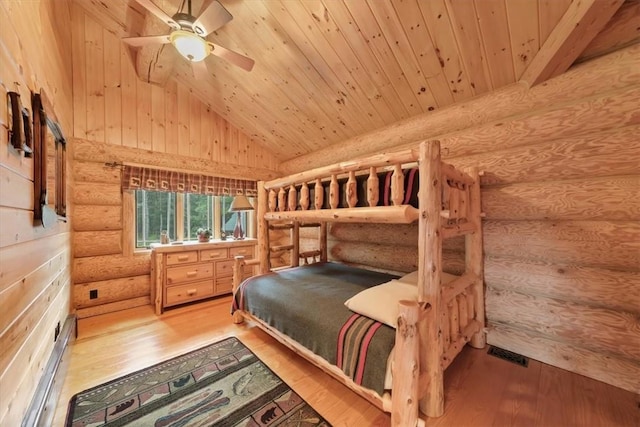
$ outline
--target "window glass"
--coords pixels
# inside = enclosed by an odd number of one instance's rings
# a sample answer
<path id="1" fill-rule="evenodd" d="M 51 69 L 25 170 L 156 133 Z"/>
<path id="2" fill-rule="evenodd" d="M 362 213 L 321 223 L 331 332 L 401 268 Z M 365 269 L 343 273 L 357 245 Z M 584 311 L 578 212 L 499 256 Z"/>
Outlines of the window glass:
<path id="1" fill-rule="evenodd" d="M 135 217 L 136 248 L 147 248 L 153 243 L 161 243 L 161 231 L 167 231 L 167 235 L 170 241 L 180 241 L 197 240 L 197 228 L 211 229 L 213 238 L 218 239 L 223 230 L 227 237 L 232 239 L 238 216 L 238 212 L 229 212 L 229 208 L 233 200 L 233 196 L 209 196 L 205 195 L 161 192 L 138 190 L 135 193 L 136 206 Z M 254 211 L 240 213 L 241 224 L 245 236 L 253 238 L 253 230 L 249 230 L 248 226 L 253 220 Z M 256 201 L 251 197 L 251 203 L 255 206 Z"/>
<path id="2" fill-rule="evenodd" d="M 176 240 L 176 194 L 172 193 L 138 190 L 135 192 L 136 204 L 136 247 L 147 247 L 152 243 L 159 243 L 161 231 L 166 231 L 170 239 Z"/>
<path id="3" fill-rule="evenodd" d="M 213 230 L 213 196 L 194 194 L 184 194 L 184 240 L 197 240 L 197 229 L 200 228 Z"/>

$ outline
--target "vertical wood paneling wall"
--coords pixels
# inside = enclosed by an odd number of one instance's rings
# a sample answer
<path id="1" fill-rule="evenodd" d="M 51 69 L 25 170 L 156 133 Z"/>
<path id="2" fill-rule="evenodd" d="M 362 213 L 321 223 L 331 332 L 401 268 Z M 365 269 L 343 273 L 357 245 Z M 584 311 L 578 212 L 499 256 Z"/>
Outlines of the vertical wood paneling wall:
<path id="1" fill-rule="evenodd" d="M 132 62 L 130 49 L 117 37 L 98 23 L 80 6 L 74 5 L 72 9 L 73 59 L 73 89 L 74 123 L 73 134 L 76 138 L 186 157 L 191 157 L 228 164 L 277 170 L 277 160 L 266 150 L 230 124 L 201 101 L 184 85 L 171 81 L 163 88 L 145 83 L 137 78 Z"/>
<path id="2" fill-rule="evenodd" d="M 136 77 L 128 48 L 108 30 L 104 28 L 79 6 L 75 4 L 72 9 L 74 138 L 73 172 L 75 183 L 72 193 L 76 211 L 73 222 L 73 306 L 80 318 L 142 305 L 150 304 L 150 252 L 134 252 L 132 248 L 133 234 L 133 202 L 120 191 L 121 170 L 117 167 L 107 167 L 105 163 L 132 163 L 208 174 L 250 179 L 270 179 L 276 176 L 277 160 L 266 150 L 252 141 L 205 105 L 182 84 L 171 81 L 163 88 L 144 83 Z M 89 299 L 89 290 L 98 290 L 98 298 Z"/>
<path id="3" fill-rule="evenodd" d="M 486 217 L 484 221 L 485 277 L 489 343 L 636 392 L 640 392 L 640 157 L 640 44 L 578 66 L 564 75 L 532 89 L 517 85 L 476 99 L 465 105 L 452 107 L 352 139 L 346 143 L 280 165 L 288 173 L 385 149 L 402 148 L 410 140 L 438 138 L 442 143 L 445 160 L 461 168 L 477 165 L 487 173 L 482 180 L 482 203 Z M 415 269 L 417 227 L 334 224 L 330 231 L 331 256 L 336 259 L 403 271 Z M 448 242 L 444 249 L 446 270 L 456 272 L 462 242 Z"/>
<path id="4" fill-rule="evenodd" d="M 72 132 L 71 90 L 71 56 L 70 5 L 67 1 L 49 0 L 22 2 L 2 0 L 0 4 L 0 268 L 0 426 L 19 426 L 53 349 L 55 328 L 58 324 L 62 326 L 70 310 L 71 236 L 69 225 L 61 222 L 47 229 L 33 225 L 33 159 L 25 157 L 11 147 L 8 138 L 6 91 L 19 91 L 23 106 L 31 111 L 30 92 L 44 90 L 53 105 L 57 117 L 66 136 Z M 68 211 L 73 212 L 73 207 L 69 204 Z"/>

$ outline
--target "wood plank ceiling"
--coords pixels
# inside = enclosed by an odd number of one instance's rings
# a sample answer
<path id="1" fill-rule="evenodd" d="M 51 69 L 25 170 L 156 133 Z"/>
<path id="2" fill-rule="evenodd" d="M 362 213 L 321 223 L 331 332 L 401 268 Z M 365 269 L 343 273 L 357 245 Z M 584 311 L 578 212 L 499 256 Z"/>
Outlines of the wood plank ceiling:
<path id="1" fill-rule="evenodd" d="M 235 19 L 207 37 L 213 42 L 251 57 L 257 62 L 249 73 L 213 55 L 206 59 L 209 75 L 206 81 L 194 79 L 190 64 L 177 55 L 172 46 L 132 49 L 132 57 L 140 77 L 161 85 L 171 77 L 188 86 L 215 111 L 284 161 L 413 116 L 460 102 L 523 79 L 530 83 L 537 83 L 564 71 L 581 54 L 585 58 L 638 40 L 639 1 L 614 0 L 481 0 L 250 0 L 220 0 Z M 132 0 L 74 0 L 118 37 L 168 34 L 170 29 Z M 170 17 L 180 9 L 183 0 L 154 0 Z M 193 0 L 195 15 L 211 0 Z M 608 39 L 590 42 L 602 30 Z M 610 28 L 615 21 L 616 32 Z"/>

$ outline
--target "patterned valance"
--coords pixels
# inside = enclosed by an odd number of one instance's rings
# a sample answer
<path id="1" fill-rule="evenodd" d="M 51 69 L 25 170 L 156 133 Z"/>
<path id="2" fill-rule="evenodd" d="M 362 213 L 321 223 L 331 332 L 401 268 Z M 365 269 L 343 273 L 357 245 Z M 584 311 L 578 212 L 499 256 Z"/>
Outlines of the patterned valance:
<path id="1" fill-rule="evenodd" d="M 257 186 L 256 181 L 219 177 L 181 172 L 147 168 L 143 167 L 124 165 L 122 177 L 122 190 L 142 190 L 168 192 L 193 193 L 208 195 L 223 195 L 234 196 L 242 194 L 253 198 L 257 193 Z"/>

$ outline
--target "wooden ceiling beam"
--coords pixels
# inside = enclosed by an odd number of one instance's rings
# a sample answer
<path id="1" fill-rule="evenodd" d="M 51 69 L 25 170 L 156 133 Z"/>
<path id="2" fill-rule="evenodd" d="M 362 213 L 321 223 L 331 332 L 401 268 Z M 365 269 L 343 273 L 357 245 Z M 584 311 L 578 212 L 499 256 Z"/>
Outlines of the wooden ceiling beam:
<path id="1" fill-rule="evenodd" d="M 132 51 L 134 60 L 134 66 L 137 76 L 144 82 L 164 87 L 172 75 L 176 61 L 184 60 L 170 44 L 152 44 L 138 48 L 129 47 Z M 144 36 L 149 36 L 169 34 L 172 29 L 151 13 L 146 13 L 143 28 L 141 32 Z"/>
<path id="2" fill-rule="evenodd" d="M 164 45 L 151 45 L 139 48 L 129 48 L 136 51 L 133 56 L 136 74 L 142 81 L 162 87 L 164 87 L 172 75 L 176 61 L 187 61 L 179 55 L 171 45 L 166 44 Z"/>
<path id="3" fill-rule="evenodd" d="M 524 82 L 530 87 L 537 85 L 564 72 L 569 68 L 591 41 L 603 28 L 624 2 L 624 0 L 584 0 L 572 2 L 567 11 L 547 39 L 521 77 L 520 81 Z"/>
<path id="4" fill-rule="evenodd" d="M 596 36 L 582 53 L 578 59 L 581 62 L 622 48 L 629 45 L 640 42 L 640 0 L 627 0 L 611 19 L 603 30 Z"/>

